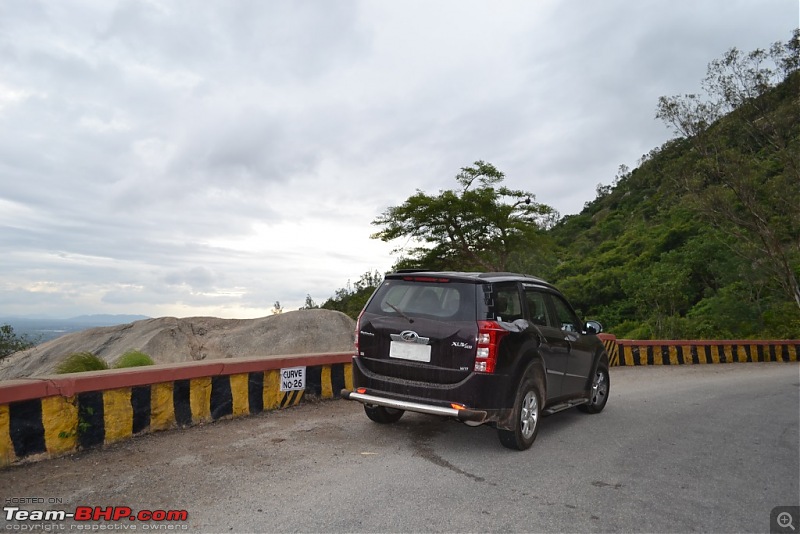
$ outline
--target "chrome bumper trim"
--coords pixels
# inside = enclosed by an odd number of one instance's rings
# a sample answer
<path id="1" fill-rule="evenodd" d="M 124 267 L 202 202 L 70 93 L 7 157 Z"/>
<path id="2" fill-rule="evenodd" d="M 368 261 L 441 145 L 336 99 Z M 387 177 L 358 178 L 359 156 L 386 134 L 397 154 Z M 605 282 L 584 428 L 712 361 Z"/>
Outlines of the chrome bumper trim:
<path id="1" fill-rule="evenodd" d="M 342 390 L 341 397 L 347 400 L 353 400 L 364 404 L 375 405 L 408 411 L 455 418 L 464 421 L 468 421 L 481 423 L 485 421 L 487 416 L 487 412 L 483 411 L 464 409 L 459 410 L 451 408 L 399 400 L 359 393 L 347 390 Z"/>

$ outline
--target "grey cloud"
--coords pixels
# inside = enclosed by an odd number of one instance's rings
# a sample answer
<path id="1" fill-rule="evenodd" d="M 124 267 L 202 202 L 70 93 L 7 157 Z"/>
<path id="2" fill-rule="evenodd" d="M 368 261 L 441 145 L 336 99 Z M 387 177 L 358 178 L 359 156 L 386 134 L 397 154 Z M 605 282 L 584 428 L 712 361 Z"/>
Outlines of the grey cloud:
<path id="1" fill-rule="evenodd" d="M 620 163 L 633 167 L 642 155 L 671 137 L 653 116 L 658 96 L 697 90 L 707 63 L 733 45 L 747 50 L 789 38 L 797 8 L 782 0 L 759 2 L 588 2 L 541 3 L 300 1 L 280 2 L 48 2 L 10 0 L 0 3 L 0 232 L 2 302 L 21 310 L 58 309 L 69 315 L 106 309 L 127 313 L 161 313 L 171 308 L 264 314 L 275 300 L 300 305 L 308 292 L 319 302 L 368 269 L 386 269 L 394 260 L 368 240 L 372 220 L 387 206 L 401 202 L 417 188 L 431 192 L 452 187 L 459 168 L 481 158 L 506 172 L 510 186 L 528 189 L 566 215 L 593 198 L 596 183 L 611 183 Z"/>
<path id="2" fill-rule="evenodd" d="M 217 281 L 217 277 L 211 269 L 205 267 L 199 266 L 183 272 L 174 272 L 166 275 L 163 279 L 166 284 L 171 286 L 180 285 L 189 285 L 193 290 L 212 289 Z"/>
<path id="3" fill-rule="evenodd" d="M 20 314 L 26 314 L 61 308 L 68 306 L 73 302 L 72 299 L 77 293 L 66 294 L 58 292 L 38 291 L 32 291 L 21 289 L 4 290 L 0 288 L 0 301 L 3 305 L 2 312 L 5 317 L 20 312 L 15 310 L 25 310 Z"/>

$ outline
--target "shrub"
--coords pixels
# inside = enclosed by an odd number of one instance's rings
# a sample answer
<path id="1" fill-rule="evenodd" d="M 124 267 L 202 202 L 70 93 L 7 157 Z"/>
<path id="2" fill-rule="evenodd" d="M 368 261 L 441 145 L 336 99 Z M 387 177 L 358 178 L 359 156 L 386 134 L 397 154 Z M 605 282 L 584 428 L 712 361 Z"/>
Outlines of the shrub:
<path id="1" fill-rule="evenodd" d="M 137 350 L 130 350 L 123 354 L 113 366 L 117 369 L 152 365 L 155 363 L 151 357 L 145 353 Z"/>
<path id="2" fill-rule="evenodd" d="M 612 333 L 619 339 L 646 340 L 651 338 L 652 333 L 649 326 L 647 324 L 631 320 L 626 320 L 610 329 L 608 333 Z"/>
<path id="3" fill-rule="evenodd" d="M 0 358 L 4 357 L 19 351 L 25 350 L 32 347 L 37 344 L 37 341 L 30 339 L 25 335 L 17 335 L 14 331 L 12 326 L 6 324 L 1 326 L 0 327 Z"/>
<path id="4" fill-rule="evenodd" d="M 81 352 L 68 355 L 56 368 L 56 373 L 61 374 L 101 370 L 105 370 L 109 368 L 108 364 L 101 358 L 89 352 Z"/>

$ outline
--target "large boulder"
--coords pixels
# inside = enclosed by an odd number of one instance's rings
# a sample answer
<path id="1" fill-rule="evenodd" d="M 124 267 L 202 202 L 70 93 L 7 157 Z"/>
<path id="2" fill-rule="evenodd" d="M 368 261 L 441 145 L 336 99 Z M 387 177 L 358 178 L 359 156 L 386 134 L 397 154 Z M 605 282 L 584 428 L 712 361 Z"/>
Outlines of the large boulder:
<path id="1" fill-rule="evenodd" d="M 24 351 L 13 354 L 0 361 L 0 380 L 52 374 L 59 363 L 67 356 L 76 352 L 90 352 L 103 358 L 111 365 L 128 350 L 139 350 L 151 356 L 156 363 L 169 363 L 229 358 L 351 351 L 353 346 L 354 321 L 343 313 L 319 309 L 293 311 L 256 319 L 223 319 L 208 317 L 179 318 L 167 317 L 143 320 L 118 326 L 94 328 L 66 335 Z"/>

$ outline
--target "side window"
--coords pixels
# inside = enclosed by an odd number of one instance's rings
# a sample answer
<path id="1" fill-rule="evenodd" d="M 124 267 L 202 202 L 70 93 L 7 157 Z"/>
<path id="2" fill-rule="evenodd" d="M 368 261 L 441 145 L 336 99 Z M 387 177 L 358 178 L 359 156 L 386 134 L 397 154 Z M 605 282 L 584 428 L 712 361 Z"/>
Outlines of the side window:
<path id="1" fill-rule="evenodd" d="M 494 303 L 495 316 L 498 321 L 511 322 L 518 319 L 521 319 L 523 315 L 519 292 L 517 285 L 509 285 L 505 286 L 497 286 L 495 290 Z"/>
<path id="2" fill-rule="evenodd" d="M 552 295 L 553 303 L 555 307 L 557 323 L 555 326 L 565 331 L 574 332 L 580 332 L 582 329 L 578 318 L 564 300 L 558 296 Z"/>
<path id="3" fill-rule="evenodd" d="M 549 318 L 545 297 L 541 292 L 529 289 L 526 289 L 525 294 L 526 303 L 528 308 L 529 320 L 533 323 L 540 326 L 546 326 L 554 323 Z"/>

